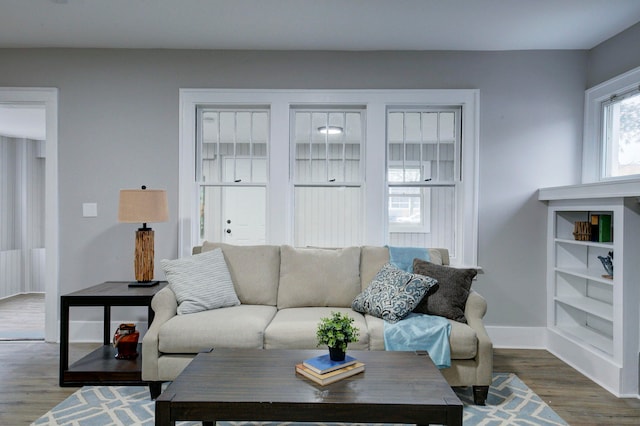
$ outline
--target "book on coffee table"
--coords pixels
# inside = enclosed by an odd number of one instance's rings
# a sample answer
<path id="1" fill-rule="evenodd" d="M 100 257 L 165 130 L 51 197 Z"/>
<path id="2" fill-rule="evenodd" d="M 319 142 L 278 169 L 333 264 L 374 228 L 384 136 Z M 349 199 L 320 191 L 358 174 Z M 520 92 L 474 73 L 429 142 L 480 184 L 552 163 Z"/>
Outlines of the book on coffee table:
<path id="1" fill-rule="evenodd" d="M 331 360 L 329 354 L 325 354 L 323 355 L 317 356 L 303 361 L 303 365 L 314 372 L 319 374 L 323 374 L 339 369 L 355 364 L 357 360 L 349 355 L 345 355 L 345 359 L 342 361 L 335 361 Z"/>
<path id="2" fill-rule="evenodd" d="M 360 373 L 365 370 L 365 364 L 361 362 L 356 362 L 348 366 L 322 374 L 319 374 L 308 368 L 303 364 L 296 364 L 295 371 L 318 384 L 324 386 L 352 376 Z"/>

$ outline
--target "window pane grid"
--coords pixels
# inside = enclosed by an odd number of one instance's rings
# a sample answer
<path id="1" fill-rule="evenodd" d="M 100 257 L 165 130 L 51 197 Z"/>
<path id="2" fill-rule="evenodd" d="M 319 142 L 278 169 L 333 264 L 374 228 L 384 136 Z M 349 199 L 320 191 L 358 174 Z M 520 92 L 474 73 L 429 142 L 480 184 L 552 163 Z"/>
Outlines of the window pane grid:
<path id="1" fill-rule="evenodd" d="M 198 152 L 199 156 L 196 169 L 196 182 L 257 182 L 266 183 L 267 179 L 268 110 L 219 110 L 207 108 L 201 108 L 199 112 Z"/>
<path id="2" fill-rule="evenodd" d="M 360 182 L 362 178 L 361 164 L 362 118 L 360 111 L 313 111 L 292 109 L 294 152 L 294 182 L 299 183 L 349 183 Z"/>
<path id="3" fill-rule="evenodd" d="M 457 150 L 460 145 L 458 134 L 459 108 L 453 109 L 449 108 L 441 111 L 409 111 L 391 110 L 387 115 L 388 125 L 388 163 L 389 167 L 413 168 L 417 166 L 421 169 L 421 174 L 417 179 L 414 175 L 406 176 L 402 182 L 423 182 L 431 184 L 447 182 L 452 185 L 456 180 L 459 167 L 455 159 Z"/>

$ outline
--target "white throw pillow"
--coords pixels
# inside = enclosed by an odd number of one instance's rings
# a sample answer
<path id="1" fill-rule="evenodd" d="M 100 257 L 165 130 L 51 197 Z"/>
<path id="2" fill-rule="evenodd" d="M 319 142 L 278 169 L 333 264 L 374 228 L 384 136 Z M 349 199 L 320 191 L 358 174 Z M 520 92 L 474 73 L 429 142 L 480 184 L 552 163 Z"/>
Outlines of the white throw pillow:
<path id="1" fill-rule="evenodd" d="M 226 263 L 221 248 L 211 251 L 175 260 L 161 260 L 161 265 L 165 273 L 171 289 L 175 294 L 178 303 L 177 314 L 187 314 L 224 307 L 235 306 L 240 304 Z"/>

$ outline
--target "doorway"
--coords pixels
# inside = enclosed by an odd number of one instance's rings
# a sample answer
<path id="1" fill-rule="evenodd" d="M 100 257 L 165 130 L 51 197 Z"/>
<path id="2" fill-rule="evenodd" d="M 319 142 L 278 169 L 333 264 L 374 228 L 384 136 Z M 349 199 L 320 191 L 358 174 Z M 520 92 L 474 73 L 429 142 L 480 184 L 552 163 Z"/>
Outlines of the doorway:
<path id="1" fill-rule="evenodd" d="M 46 253 L 44 245 L 45 215 L 45 157 L 44 153 L 46 121 L 44 107 L 40 105 L 26 105 L 0 104 L 0 189 L 0 283 L 0 340 L 44 340 L 44 312 L 45 276 L 44 272 Z"/>
<path id="2" fill-rule="evenodd" d="M 3 167 L 3 181 L 7 183 L 4 192 L 7 198 L 0 208 L 0 218 L 3 218 L 0 252 L 1 261 L 11 263 L 10 277 L 3 279 L 9 286 L 0 298 L 13 303 L 4 305 L 4 312 L 13 312 L 14 321 L 9 322 L 9 328 L 16 338 L 27 338 L 36 336 L 50 342 L 58 341 L 58 248 L 57 101 L 57 88 L 0 88 L 0 134 L 3 138 L 2 144 L 4 161 L 8 167 Z M 38 331 L 18 332 L 18 326 L 41 322 L 42 326 Z M 23 312 L 25 316 L 25 321 L 20 321 L 17 316 Z M 33 294 L 37 297 L 23 297 Z"/>

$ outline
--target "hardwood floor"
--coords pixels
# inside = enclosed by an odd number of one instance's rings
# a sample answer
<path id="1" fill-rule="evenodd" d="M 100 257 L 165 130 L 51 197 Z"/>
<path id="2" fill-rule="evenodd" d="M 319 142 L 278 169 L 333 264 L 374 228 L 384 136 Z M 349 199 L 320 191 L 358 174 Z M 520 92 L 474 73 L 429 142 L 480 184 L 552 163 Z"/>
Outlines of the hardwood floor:
<path id="1" fill-rule="evenodd" d="M 494 354 L 494 370 L 498 372 L 513 372 L 531 388 L 563 418 L 570 424 L 583 426 L 598 425 L 640 425 L 640 399 L 618 399 L 546 351 L 542 350 L 523 350 L 495 349 Z M 58 386 L 58 364 L 59 348 L 57 344 L 41 342 L 0 342 L 0 425 L 20 426 L 29 424 L 74 392 L 78 388 L 62 388 Z M 100 344 L 72 344 L 70 356 L 72 363 Z"/>
<path id="2" fill-rule="evenodd" d="M 545 350 L 495 349 L 494 354 L 494 371 L 514 373 L 562 417 L 566 421 L 572 425 L 588 426 L 595 425 L 640 425 L 640 400 L 635 398 L 630 399 L 617 398 L 613 395 Z"/>
<path id="3" fill-rule="evenodd" d="M 21 294 L 2 299 L 0 299 L 0 340 L 44 340 L 45 314 L 45 308 L 44 293 L 29 293 L 27 294 Z"/>
<path id="4" fill-rule="evenodd" d="M 1 341 L 0 349 L 0 425 L 9 425 L 13 426 L 28 425 L 75 391 L 78 388 L 62 388 L 58 386 L 59 350 L 59 345 L 54 343 L 34 342 Z M 82 357 L 84 353 L 88 352 L 98 344 L 74 344 L 72 355 L 74 361 Z"/>

